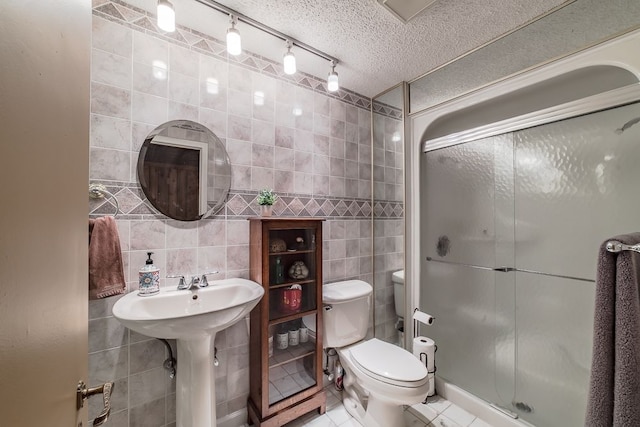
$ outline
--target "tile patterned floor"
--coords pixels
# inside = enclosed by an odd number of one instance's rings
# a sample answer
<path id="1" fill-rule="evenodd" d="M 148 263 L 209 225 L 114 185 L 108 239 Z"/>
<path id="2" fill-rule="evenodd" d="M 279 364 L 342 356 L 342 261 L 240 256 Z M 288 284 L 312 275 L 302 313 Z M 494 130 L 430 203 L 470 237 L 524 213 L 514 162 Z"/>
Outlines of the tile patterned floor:
<path id="1" fill-rule="evenodd" d="M 428 398 L 427 404 L 418 404 L 411 407 L 407 407 L 404 413 L 405 426 L 388 426 L 392 427 L 491 427 L 490 425 L 454 404 L 438 396 Z M 361 427 L 361 425 L 350 416 L 342 404 L 341 392 L 338 391 L 331 385 L 326 388 L 327 398 L 326 413 L 320 416 L 315 410 L 298 419 L 286 424 L 284 427 Z"/>

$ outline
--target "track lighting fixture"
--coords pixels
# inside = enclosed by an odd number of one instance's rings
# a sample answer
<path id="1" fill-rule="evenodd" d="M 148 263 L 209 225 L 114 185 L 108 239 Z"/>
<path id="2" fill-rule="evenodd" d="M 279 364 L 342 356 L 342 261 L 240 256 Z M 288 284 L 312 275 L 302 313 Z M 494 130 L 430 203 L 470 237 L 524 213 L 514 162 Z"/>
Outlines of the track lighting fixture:
<path id="1" fill-rule="evenodd" d="M 335 68 L 339 61 L 335 58 L 315 48 L 293 38 L 266 25 L 234 10 L 214 0 L 196 0 L 197 2 L 224 14 L 229 16 L 231 25 L 227 31 L 227 52 L 231 55 L 240 55 L 242 52 L 240 32 L 235 28 L 238 21 L 272 36 L 286 42 L 287 51 L 283 54 L 283 65 L 285 74 L 291 75 L 297 73 L 297 67 L 296 58 L 294 54 L 291 50 L 294 46 L 298 48 L 298 52 L 303 51 L 317 56 L 323 59 L 330 61 L 332 68 L 327 80 L 327 84 L 329 92 L 334 92 L 339 90 L 338 75 Z M 217 85 L 208 85 L 207 90 L 217 90 Z M 158 0 L 159 8 L 161 3 L 171 4 L 166 0 Z M 298 109 L 294 109 L 294 115 L 302 112 Z"/>
<path id="2" fill-rule="evenodd" d="M 283 57 L 283 62 L 284 70 L 285 74 L 292 75 L 296 73 L 296 60 L 294 55 L 291 51 L 292 43 L 288 39 L 286 42 L 287 47 L 287 51 Z"/>
<path id="3" fill-rule="evenodd" d="M 337 66 L 337 61 L 335 60 L 331 60 L 331 71 L 328 76 L 327 83 L 327 88 L 329 92 L 334 92 L 340 89 L 339 88 L 338 74 L 335 70 L 336 64 Z"/>
<path id="4" fill-rule="evenodd" d="M 227 45 L 227 52 L 232 55 L 236 56 L 241 54 L 242 50 L 241 43 L 241 39 L 239 31 L 235 28 L 236 22 L 237 24 L 237 19 L 234 15 L 230 15 L 230 19 L 231 27 L 227 31 L 226 37 Z"/>
<path id="5" fill-rule="evenodd" d="M 158 0 L 157 5 L 157 24 L 160 29 L 167 32 L 175 32 L 175 12 L 172 4 L 167 0 Z"/>

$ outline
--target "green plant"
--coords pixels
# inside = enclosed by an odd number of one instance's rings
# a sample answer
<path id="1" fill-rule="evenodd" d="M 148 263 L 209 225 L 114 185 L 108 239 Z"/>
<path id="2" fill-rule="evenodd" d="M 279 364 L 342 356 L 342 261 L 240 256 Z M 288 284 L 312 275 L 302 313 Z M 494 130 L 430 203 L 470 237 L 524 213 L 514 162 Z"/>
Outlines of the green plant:
<path id="1" fill-rule="evenodd" d="M 259 192 L 259 193 L 257 197 L 257 201 L 259 205 L 265 205 L 269 206 L 274 204 L 276 200 L 277 197 L 275 193 L 270 189 L 264 189 Z"/>

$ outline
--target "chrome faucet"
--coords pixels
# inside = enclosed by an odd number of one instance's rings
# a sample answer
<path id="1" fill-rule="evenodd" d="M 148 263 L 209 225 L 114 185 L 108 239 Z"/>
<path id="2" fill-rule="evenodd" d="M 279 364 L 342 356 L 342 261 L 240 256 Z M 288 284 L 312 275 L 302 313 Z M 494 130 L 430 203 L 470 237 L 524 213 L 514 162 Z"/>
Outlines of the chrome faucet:
<path id="1" fill-rule="evenodd" d="M 166 278 L 178 278 L 179 282 L 177 288 L 179 290 L 196 290 L 200 288 L 204 288 L 209 286 L 207 275 L 212 274 L 218 274 L 218 270 L 204 273 L 200 276 L 193 276 L 192 275 L 188 285 L 186 282 L 184 275 L 171 275 Z"/>

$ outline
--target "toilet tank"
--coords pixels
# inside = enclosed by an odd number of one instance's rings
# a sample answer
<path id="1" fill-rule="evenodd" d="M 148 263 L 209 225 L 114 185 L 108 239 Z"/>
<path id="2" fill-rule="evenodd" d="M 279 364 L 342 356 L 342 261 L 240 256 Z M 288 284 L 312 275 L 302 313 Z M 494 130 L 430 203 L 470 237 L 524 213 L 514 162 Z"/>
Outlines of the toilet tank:
<path id="1" fill-rule="evenodd" d="M 392 282 L 394 287 L 394 291 L 395 311 L 397 316 L 404 318 L 405 302 L 404 272 L 404 270 L 400 270 L 392 273 Z"/>
<path id="2" fill-rule="evenodd" d="M 371 285 L 361 280 L 347 280 L 323 285 L 323 302 L 325 309 L 323 316 L 324 329 L 323 334 L 323 346 L 336 348 L 343 347 L 358 342 L 366 336 L 369 324 L 369 313 L 372 291 Z"/>

